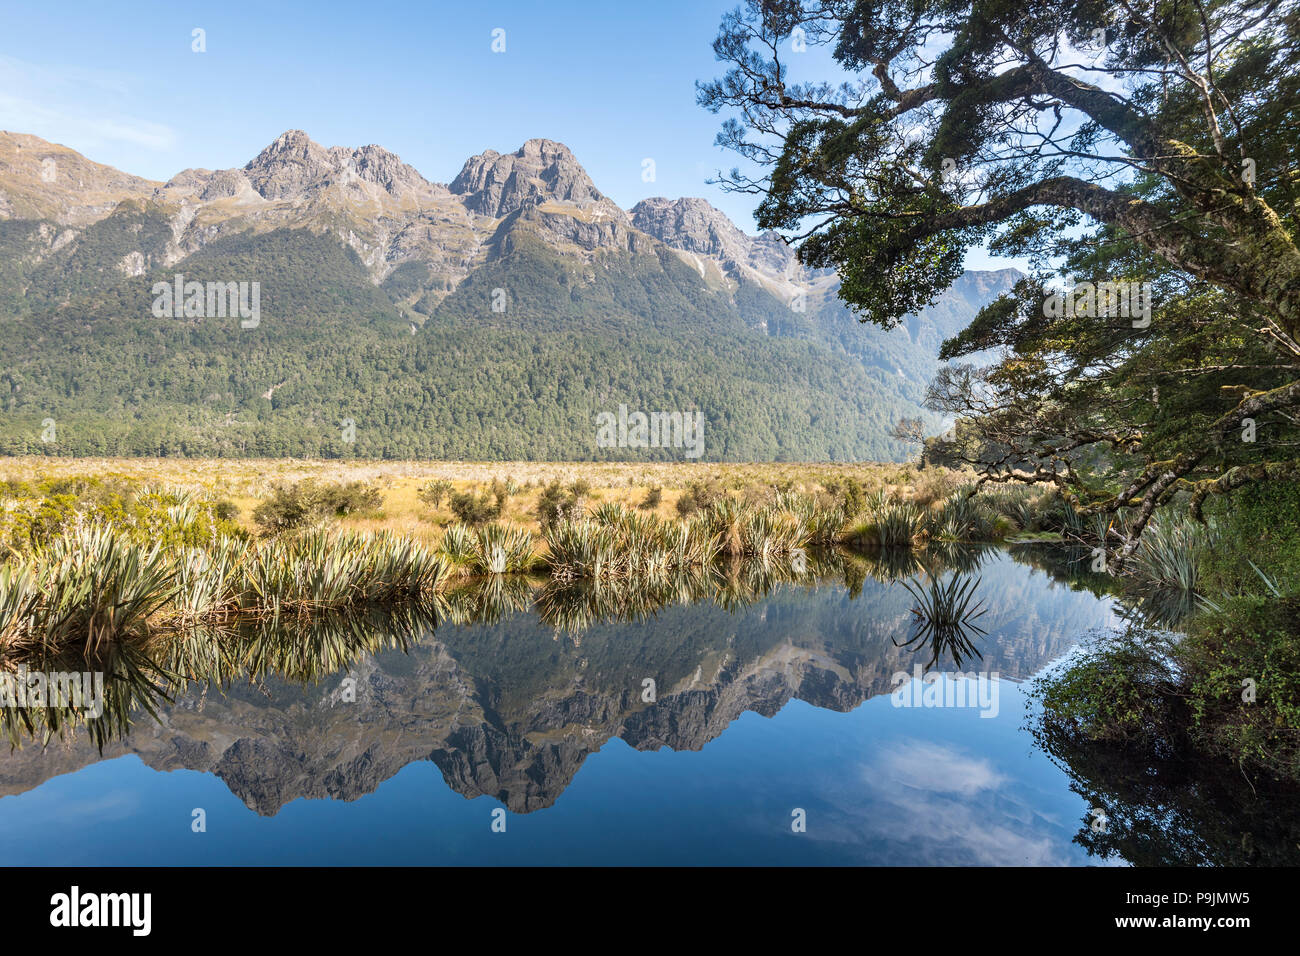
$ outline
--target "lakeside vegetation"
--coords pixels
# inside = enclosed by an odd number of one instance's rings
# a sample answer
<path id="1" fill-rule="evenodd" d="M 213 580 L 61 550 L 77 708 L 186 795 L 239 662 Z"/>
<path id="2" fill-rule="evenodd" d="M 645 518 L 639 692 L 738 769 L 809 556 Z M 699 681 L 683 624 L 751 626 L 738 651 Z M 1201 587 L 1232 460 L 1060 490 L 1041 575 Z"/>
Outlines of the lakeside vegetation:
<path id="1" fill-rule="evenodd" d="M 317 615 L 380 605 L 437 601 L 467 579 L 521 575 L 562 583 L 626 581 L 628 590 L 653 591 L 667 582 L 737 561 L 792 568 L 796 579 L 813 554 L 838 548 L 876 556 L 878 575 L 891 580 L 919 571 L 918 553 L 937 561 L 958 545 L 1051 540 L 1081 545 L 1080 564 L 1113 529 L 1084 521 L 1052 487 L 977 488 L 967 471 L 887 465 L 827 466 L 750 465 L 738 466 L 524 465 L 510 472 L 496 466 L 443 463 L 358 464 L 347 468 L 322 462 L 224 463 L 210 470 L 166 461 L 58 462 L 12 459 L 0 490 L 0 541 L 7 553 L 0 571 L 0 651 L 7 659 L 31 653 L 93 652 L 103 640 L 141 642 L 180 628 Z M 1135 612 L 1151 618 L 1146 595 L 1176 593 L 1168 603 L 1180 607 L 1196 600 L 1196 574 L 1185 574 L 1176 556 L 1188 530 L 1172 522 L 1167 535 L 1152 535 L 1124 582 Z"/>
<path id="2" fill-rule="evenodd" d="M 1251 775 L 1300 782 L 1300 548 L 1300 485 L 1276 484 L 1248 486 L 1216 506 L 1213 535 L 1161 536 L 1147 550 L 1165 555 L 1149 559 L 1131 605 L 1137 613 L 1128 629 L 1088 648 L 1066 669 L 1048 674 L 1037 685 L 1045 707 L 1043 735 L 1057 752 L 1077 751 L 1083 744 L 1165 760 L 1175 754 L 1194 760 L 1208 757 L 1237 766 Z M 1172 584 L 1191 578 L 1196 590 L 1180 592 Z"/>
<path id="3" fill-rule="evenodd" d="M 653 469 L 603 465 L 530 468 L 523 477 L 437 463 L 382 469 L 366 464 L 325 479 L 320 464 L 232 467 L 189 478 L 173 463 L 124 462 L 47 473 L 36 461 L 13 461 L 0 488 L 0 540 L 7 552 L 0 570 L 0 649 L 5 661 L 29 653 L 93 652 L 104 642 L 142 642 L 170 629 L 253 619 L 305 616 L 381 604 L 424 601 L 467 577 L 534 574 L 557 581 L 624 579 L 650 589 L 670 576 L 697 573 L 729 561 L 779 562 L 798 570 L 815 549 L 904 550 L 1003 540 L 1018 533 L 1069 532 L 1068 510 L 1051 490 L 1027 489 L 976 496 L 962 472 L 894 466 L 811 467 L 801 481 L 789 466 Z"/>

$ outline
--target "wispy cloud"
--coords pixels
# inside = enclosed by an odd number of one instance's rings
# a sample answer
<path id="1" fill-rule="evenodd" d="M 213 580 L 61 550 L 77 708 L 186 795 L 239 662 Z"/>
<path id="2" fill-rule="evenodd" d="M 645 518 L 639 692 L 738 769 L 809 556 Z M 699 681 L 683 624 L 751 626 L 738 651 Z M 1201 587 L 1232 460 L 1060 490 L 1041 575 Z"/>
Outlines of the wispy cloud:
<path id="1" fill-rule="evenodd" d="M 1006 778 L 994 768 L 990 761 L 961 754 L 950 748 L 931 743 L 916 741 L 884 751 L 879 767 L 892 779 L 905 786 L 934 793 L 970 796 L 982 791 L 998 789 L 1006 783 Z"/>
<path id="2" fill-rule="evenodd" d="M 167 125 L 121 113 L 116 105 L 130 92 L 130 78 L 116 71 L 92 70 L 78 67 L 52 68 L 7 56 L 0 57 L 0 128 L 33 134 L 85 150 L 111 143 L 125 143 L 151 150 L 166 151 L 175 147 L 176 132 Z"/>

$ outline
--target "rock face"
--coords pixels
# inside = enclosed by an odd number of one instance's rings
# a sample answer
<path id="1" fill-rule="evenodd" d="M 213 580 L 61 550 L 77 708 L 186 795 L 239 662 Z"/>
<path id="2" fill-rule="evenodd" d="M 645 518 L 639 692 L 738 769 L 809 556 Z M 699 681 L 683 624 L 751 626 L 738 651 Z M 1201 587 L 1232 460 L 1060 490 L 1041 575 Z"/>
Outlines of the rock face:
<path id="1" fill-rule="evenodd" d="M 265 199 L 272 200 L 309 198 L 332 186 L 346 187 L 361 184 L 368 184 L 395 198 L 432 196 L 436 190 L 414 168 L 402 162 L 399 157 L 376 145 L 370 145 L 351 150 L 342 147 L 322 148 L 300 130 L 290 130 L 280 136 L 244 167 L 243 171 L 254 190 Z"/>
<path id="2" fill-rule="evenodd" d="M 719 262 L 728 277 L 738 281 L 744 279 L 757 282 L 779 296 L 786 297 L 797 291 L 795 286 L 803 271 L 797 264 L 793 250 L 774 232 L 752 237 L 741 231 L 726 215 L 702 198 L 671 199 L 656 197 L 638 202 L 629 212 L 633 226 L 679 251 Z"/>
<path id="3" fill-rule="evenodd" d="M 50 219 L 72 226 L 84 226 L 110 216 L 124 201 L 151 202 L 153 213 L 167 217 L 175 238 L 162 255 L 142 255 L 150 265 L 172 265 L 217 240 L 241 233 L 290 228 L 333 233 L 359 255 L 377 284 L 407 262 L 428 266 L 429 283 L 410 297 L 436 302 L 500 249 L 495 244 L 500 219 L 525 214 L 535 234 L 566 252 L 587 256 L 596 252 L 649 252 L 660 241 L 682 253 L 688 230 L 677 229 L 641 229 L 626 212 L 601 193 L 567 145 L 546 139 L 530 139 L 512 154 L 489 150 L 468 159 L 449 187 L 428 180 L 394 154 L 374 144 L 356 148 L 321 146 L 299 129 L 283 133 L 241 169 L 184 169 L 164 185 L 129 176 L 34 137 L 0 133 L 0 219 Z M 733 257 L 746 267 L 780 272 L 791 258 L 782 243 L 746 236 L 703 200 L 682 200 L 697 205 L 713 220 L 718 241 L 698 244 L 700 255 Z M 42 181 L 42 160 L 53 155 L 62 173 L 51 182 Z M 718 276 L 735 267 L 710 260 Z"/>
<path id="4" fill-rule="evenodd" d="M 703 198 L 649 198 L 625 211 L 601 193 L 567 145 L 547 139 L 530 139 L 512 154 L 489 150 L 468 159 L 449 186 L 431 182 L 382 146 L 323 147 L 299 129 L 282 133 L 241 169 L 184 169 L 164 185 L 128 175 L 33 136 L 0 132 L 0 219 L 47 219 L 77 229 L 106 218 L 126 203 L 148 203 L 151 214 L 166 217 L 175 240 L 162 252 L 139 250 L 148 266 L 171 265 L 214 242 L 237 234 L 287 228 L 332 233 L 357 253 L 377 285 L 406 263 L 427 266 L 428 283 L 409 298 L 436 302 L 503 247 L 498 242 L 500 220 L 520 213 L 543 240 L 585 258 L 598 251 L 645 253 L 668 247 L 712 286 L 734 288 L 741 282 L 753 282 L 785 304 L 801 291 L 833 299 L 834 275 L 804 271 L 778 234 L 748 235 Z"/>
<path id="5" fill-rule="evenodd" d="M 312 141 L 302 131 L 292 130 L 282 134 L 244 167 L 244 172 L 255 190 L 264 198 L 272 200 L 301 195 L 314 185 L 320 184 L 341 171 L 341 157 L 333 150 L 327 150 Z"/>
<path id="6" fill-rule="evenodd" d="M 723 215 L 705 200 L 697 198 L 668 199 L 663 197 L 655 197 L 638 202 L 630 211 L 633 223 L 639 229 L 679 249 L 742 262 L 748 258 L 748 238 Z"/>
<path id="7" fill-rule="evenodd" d="M 461 196 L 467 208 L 478 215 L 499 218 L 530 204 L 553 200 L 584 205 L 605 199 L 566 145 L 545 139 L 530 139 L 515 153 L 503 155 L 491 150 L 470 158 L 450 185 L 451 192 Z"/>

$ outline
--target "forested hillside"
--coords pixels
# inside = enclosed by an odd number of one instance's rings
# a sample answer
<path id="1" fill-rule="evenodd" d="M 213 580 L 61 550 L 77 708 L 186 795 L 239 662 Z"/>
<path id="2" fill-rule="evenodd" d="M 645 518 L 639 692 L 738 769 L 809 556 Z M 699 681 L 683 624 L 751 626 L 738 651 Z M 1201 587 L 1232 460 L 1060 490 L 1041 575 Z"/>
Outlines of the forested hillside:
<path id="1" fill-rule="evenodd" d="M 701 412 L 706 460 L 896 460 L 910 452 L 887 434 L 898 417 L 917 414 L 942 341 L 1015 278 L 990 272 L 892 333 L 860 325 L 834 295 L 833 276 L 800 276 L 779 241 L 746 236 L 708 204 L 693 199 L 725 241 L 697 256 L 684 226 L 644 222 L 661 235 L 643 233 L 589 184 L 562 146 L 541 141 L 536 153 L 476 156 L 458 179 L 463 201 L 391 158 L 385 162 L 427 208 L 389 255 L 404 261 L 379 261 L 368 242 L 354 242 L 363 207 L 342 203 L 332 180 L 304 192 L 282 154 L 304 141 L 287 134 L 240 174 L 272 195 L 298 190 L 272 206 L 241 184 L 242 199 L 215 173 L 194 205 L 188 173 L 147 196 L 130 195 L 89 225 L 49 218 L 0 220 L 0 451 L 5 454 L 359 457 L 557 460 L 682 458 L 682 448 L 597 448 L 595 418 L 602 411 Z M 155 283 L 171 284 L 179 273 L 189 282 L 257 282 L 260 313 L 254 326 L 236 316 L 157 317 L 153 308 Z M 516 191 L 518 165 L 529 162 L 560 164 L 564 174 Z M 496 169 L 508 158 L 511 177 Z"/>

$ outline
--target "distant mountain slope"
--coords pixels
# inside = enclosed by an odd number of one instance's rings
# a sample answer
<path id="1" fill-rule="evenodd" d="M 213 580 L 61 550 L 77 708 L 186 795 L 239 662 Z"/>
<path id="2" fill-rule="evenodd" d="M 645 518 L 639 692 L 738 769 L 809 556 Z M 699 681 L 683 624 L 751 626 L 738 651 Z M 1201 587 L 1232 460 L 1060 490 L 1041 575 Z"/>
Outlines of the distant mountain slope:
<path id="1" fill-rule="evenodd" d="M 1016 279 L 1013 272 L 969 273 L 931 308 L 891 333 L 859 324 L 835 296 L 835 276 L 803 270 L 777 235 L 748 236 L 702 199 L 648 199 L 625 212 L 601 193 L 565 145 L 532 139 L 514 153 L 472 156 L 449 185 L 434 183 L 381 147 L 327 148 L 289 130 L 240 170 L 185 170 L 164 185 L 128 176 L 33 137 L 0 132 L 0 453 L 427 457 L 493 459 L 682 458 L 682 448 L 598 448 L 594 416 L 603 411 L 701 411 L 705 421 L 705 459 L 892 459 L 907 454 L 886 433 L 898 416 L 916 414 L 941 342 Z M 196 313 L 157 317 L 155 287 L 172 286 L 178 273 L 191 283 L 258 283 L 258 317 L 211 313 L 203 295 Z"/>

